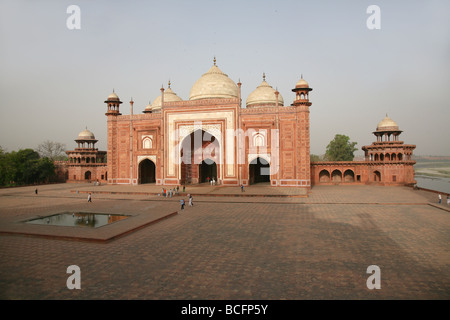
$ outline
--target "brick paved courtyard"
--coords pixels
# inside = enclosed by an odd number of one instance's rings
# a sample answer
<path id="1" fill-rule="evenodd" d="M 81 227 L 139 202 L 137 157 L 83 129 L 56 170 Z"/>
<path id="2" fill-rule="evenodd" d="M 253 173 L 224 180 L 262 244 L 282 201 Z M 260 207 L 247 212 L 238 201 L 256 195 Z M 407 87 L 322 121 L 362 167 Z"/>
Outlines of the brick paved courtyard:
<path id="1" fill-rule="evenodd" d="M 36 196 L 32 187 L 0 189 L 0 299 L 275 299 L 450 299 L 450 213 L 446 205 L 437 205 L 437 195 L 404 187 L 348 186 L 322 186 L 313 188 L 307 197 L 296 189 L 278 188 L 272 198 L 274 189 L 267 186 L 248 187 L 243 194 L 240 189 L 204 186 L 190 187 L 186 190 L 194 195 L 195 205 L 181 212 L 179 204 L 180 196 L 165 199 L 157 195 L 161 188 L 153 186 L 99 186 L 71 184 L 39 186 L 39 192 Z M 129 224 L 121 222 L 95 230 L 97 237 L 107 236 L 113 230 L 127 230 L 177 211 L 174 215 L 112 240 L 103 242 L 78 241 L 88 233 L 84 228 L 26 225 L 22 222 L 36 216 L 71 210 L 133 214 Z M 68 265 L 78 265 L 81 270 L 81 290 L 69 290 L 66 286 Z M 378 265 L 381 270 L 381 290 L 369 290 L 366 286 L 368 265 Z M 87 203 L 87 193 L 93 191 L 93 203 Z M 55 236 L 68 235 L 74 239 L 61 240 Z"/>

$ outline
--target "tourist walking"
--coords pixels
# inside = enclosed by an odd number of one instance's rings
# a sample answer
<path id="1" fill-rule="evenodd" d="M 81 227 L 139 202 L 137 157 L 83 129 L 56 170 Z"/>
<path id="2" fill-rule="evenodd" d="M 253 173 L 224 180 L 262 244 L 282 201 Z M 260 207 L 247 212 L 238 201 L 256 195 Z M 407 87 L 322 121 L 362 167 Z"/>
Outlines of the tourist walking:
<path id="1" fill-rule="evenodd" d="M 192 195 L 190 195 L 189 200 L 189 206 L 193 206 L 193 199 Z"/>
<path id="2" fill-rule="evenodd" d="M 36 187 L 35 192 L 36 196 L 38 193 L 38 189 Z"/>
<path id="3" fill-rule="evenodd" d="M 178 184 L 176 190 L 178 196 L 179 193 L 179 186 Z"/>
<path id="4" fill-rule="evenodd" d="M 439 201 L 438 203 L 441 204 L 441 200 L 442 200 L 441 194 L 440 193 L 438 197 Z"/>
<path id="5" fill-rule="evenodd" d="M 244 187 L 242 183 L 240 187 L 241 187 L 241 192 L 244 192 Z"/>
<path id="6" fill-rule="evenodd" d="M 450 206 L 450 198 L 448 194 L 447 197 L 447 205 Z"/>
<path id="7" fill-rule="evenodd" d="M 88 196 L 88 202 L 92 202 L 91 193 L 89 193 Z"/>
<path id="8" fill-rule="evenodd" d="M 184 210 L 184 206 L 185 204 L 184 199 L 182 199 L 180 200 L 181 204 L 181 210 Z"/>
<path id="9" fill-rule="evenodd" d="M 184 184 L 183 189 L 183 194 L 185 191 L 186 186 Z"/>

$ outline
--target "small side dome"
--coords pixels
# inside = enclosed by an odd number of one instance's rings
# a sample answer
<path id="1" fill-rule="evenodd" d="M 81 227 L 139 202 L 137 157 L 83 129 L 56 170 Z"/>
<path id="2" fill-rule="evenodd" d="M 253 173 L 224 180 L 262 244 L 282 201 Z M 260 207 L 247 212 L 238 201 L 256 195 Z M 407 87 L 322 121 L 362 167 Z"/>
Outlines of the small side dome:
<path id="1" fill-rule="evenodd" d="M 377 127 L 377 131 L 398 131 L 399 129 L 398 125 L 396 122 L 389 118 L 387 114 L 386 113 L 386 117 L 378 123 Z"/>
<path id="2" fill-rule="evenodd" d="M 169 81 L 169 86 L 164 92 L 164 102 L 176 102 L 183 101 L 179 96 L 178 97 L 170 87 L 170 83 Z M 162 99 L 161 95 L 154 100 L 151 106 L 152 111 L 159 110 L 161 109 L 161 103 Z"/>
<path id="3" fill-rule="evenodd" d="M 108 96 L 107 101 L 120 101 L 119 97 L 117 95 L 114 91 L 113 89 L 113 92 Z"/>
<path id="4" fill-rule="evenodd" d="M 296 84 L 296 88 L 309 88 L 309 86 L 308 82 L 303 79 L 303 76 L 301 76 L 301 78 Z"/>
<path id="5" fill-rule="evenodd" d="M 79 133 L 77 140 L 95 140 L 95 136 L 94 135 L 91 131 L 86 128 L 86 129 Z"/>
<path id="6" fill-rule="evenodd" d="M 237 85 L 224 73 L 216 66 L 214 58 L 214 65 L 199 79 L 196 82 L 192 87 L 190 91 L 189 100 L 196 100 L 214 98 L 239 98 L 239 89 Z"/>
<path id="7" fill-rule="evenodd" d="M 276 94 L 275 95 L 276 90 L 271 87 L 265 80 L 265 75 L 263 75 L 263 80 L 261 84 L 249 95 L 246 102 L 246 106 L 248 107 L 260 105 L 261 106 L 276 106 L 277 103 Z M 278 94 L 278 106 L 284 106 L 284 101 L 281 95 L 282 94 Z"/>

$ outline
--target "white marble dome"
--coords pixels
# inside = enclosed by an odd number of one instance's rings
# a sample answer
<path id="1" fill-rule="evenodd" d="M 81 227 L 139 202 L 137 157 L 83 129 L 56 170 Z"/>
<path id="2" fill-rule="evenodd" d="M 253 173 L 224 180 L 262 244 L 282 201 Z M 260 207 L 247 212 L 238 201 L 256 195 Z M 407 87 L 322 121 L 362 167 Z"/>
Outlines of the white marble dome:
<path id="1" fill-rule="evenodd" d="M 250 94 L 247 99 L 246 104 L 247 107 L 251 106 L 262 105 L 271 105 L 275 106 L 277 102 L 276 99 L 275 91 L 265 80 L 264 76 L 262 83 L 252 92 Z M 281 95 L 282 94 L 278 94 L 278 102 L 279 106 L 284 106 L 284 101 Z"/>
<path id="2" fill-rule="evenodd" d="M 176 95 L 174 91 L 169 86 L 164 92 L 164 102 L 174 102 L 183 101 L 180 97 Z M 153 111 L 161 109 L 161 99 L 162 101 L 161 95 L 155 99 L 151 105 L 151 108 Z"/>
<path id="3" fill-rule="evenodd" d="M 86 129 L 79 133 L 77 140 L 95 140 L 95 136 L 94 135 L 90 130 Z"/>
<path id="4" fill-rule="evenodd" d="M 115 93 L 113 89 L 113 92 L 108 96 L 107 101 L 118 101 L 120 100 L 116 93 Z"/>
<path id="5" fill-rule="evenodd" d="M 387 114 L 386 113 L 386 117 L 378 123 L 377 127 L 377 131 L 398 130 L 399 130 L 398 124 L 396 122 L 389 118 Z"/>
<path id="6" fill-rule="evenodd" d="M 199 79 L 196 82 L 193 86 L 190 91 L 189 100 L 194 100 L 218 98 L 239 98 L 239 90 L 237 85 L 224 73 L 217 67 L 214 62 L 214 65 Z"/>
<path id="7" fill-rule="evenodd" d="M 305 81 L 302 77 L 296 84 L 296 88 L 309 88 L 309 85 L 307 81 Z"/>

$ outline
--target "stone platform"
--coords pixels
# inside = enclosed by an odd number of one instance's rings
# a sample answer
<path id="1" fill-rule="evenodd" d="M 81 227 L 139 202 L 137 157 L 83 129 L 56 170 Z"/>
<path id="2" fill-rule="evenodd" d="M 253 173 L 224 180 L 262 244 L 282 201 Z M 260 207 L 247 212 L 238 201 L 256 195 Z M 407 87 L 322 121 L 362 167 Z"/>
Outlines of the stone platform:
<path id="1" fill-rule="evenodd" d="M 261 186 L 257 191 L 248 186 L 245 191 L 253 196 L 241 196 L 239 188 L 223 189 L 222 196 L 207 196 L 221 191 L 213 187 L 201 186 L 185 190 L 194 195 L 194 206 L 180 210 L 180 198 L 187 200 L 186 194 L 164 199 L 145 186 L 104 186 L 60 184 L 38 187 L 38 195 L 32 187 L 0 189 L 0 299 L 81 299 L 224 300 L 377 299 L 450 299 L 450 210 L 446 204 L 437 204 L 437 194 L 401 187 L 351 186 L 320 186 L 312 188 L 307 197 L 298 197 L 294 190 L 284 189 L 279 191 L 288 196 L 277 197 L 263 196 L 274 188 Z M 136 219 L 136 230 L 120 221 L 115 224 L 98 228 L 98 233 L 90 241 L 87 234 L 76 227 L 24 226 L 23 221 L 38 216 L 68 210 L 130 214 Z M 72 264 L 81 268 L 81 290 L 70 290 L 66 287 L 67 269 Z M 369 265 L 379 265 L 381 272 L 381 290 L 369 290 L 366 285 Z M 93 203 L 87 203 L 87 193 L 92 192 Z"/>

